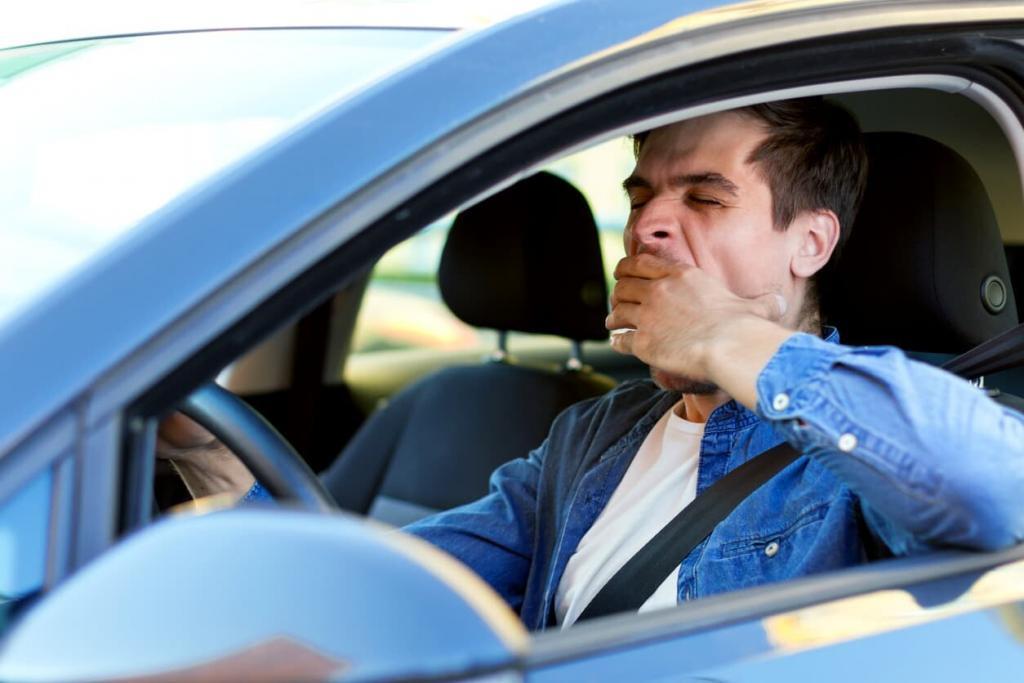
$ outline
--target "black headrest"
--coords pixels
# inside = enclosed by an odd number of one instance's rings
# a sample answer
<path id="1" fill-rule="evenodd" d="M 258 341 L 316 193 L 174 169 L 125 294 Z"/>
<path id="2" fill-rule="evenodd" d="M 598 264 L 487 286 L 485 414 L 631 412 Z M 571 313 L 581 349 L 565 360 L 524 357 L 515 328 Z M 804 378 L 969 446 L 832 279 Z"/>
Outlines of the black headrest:
<path id="1" fill-rule="evenodd" d="M 567 181 L 543 171 L 525 179 L 461 212 L 455 219 L 442 254 L 438 278 L 443 299 L 456 316 L 470 325 L 501 330 L 557 335 L 575 340 L 602 340 L 608 336 L 603 322 L 607 314 L 607 292 L 595 220 L 583 195 Z"/>
<path id="2" fill-rule="evenodd" d="M 865 135 L 869 158 L 869 177 L 865 196 L 846 248 L 822 277 L 822 303 L 826 321 L 838 327 L 844 344 L 890 344 L 918 352 L 959 353 L 1017 324 L 1016 308 L 1003 246 L 992 207 L 982 182 L 966 160 L 947 147 L 927 138 L 905 133 L 886 132 Z"/>

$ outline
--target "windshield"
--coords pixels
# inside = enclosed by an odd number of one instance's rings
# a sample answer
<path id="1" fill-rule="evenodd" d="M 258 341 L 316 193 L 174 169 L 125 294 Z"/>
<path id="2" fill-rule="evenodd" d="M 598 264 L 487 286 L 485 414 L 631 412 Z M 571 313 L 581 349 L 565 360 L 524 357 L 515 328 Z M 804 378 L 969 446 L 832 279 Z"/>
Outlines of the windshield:
<path id="1" fill-rule="evenodd" d="M 54 286 L 162 205 L 329 103 L 375 80 L 446 34 L 442 31 L 374 29 L 296 29 L 203 32 L 100 39 L 0 50 L 0 326 L 42 292 Z"/>

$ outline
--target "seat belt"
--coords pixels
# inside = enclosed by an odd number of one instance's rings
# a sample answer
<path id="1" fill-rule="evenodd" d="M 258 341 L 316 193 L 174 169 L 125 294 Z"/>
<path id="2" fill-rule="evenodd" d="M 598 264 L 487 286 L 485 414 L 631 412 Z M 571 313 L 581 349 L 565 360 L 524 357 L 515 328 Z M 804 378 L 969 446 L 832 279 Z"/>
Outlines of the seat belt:
<path id="1" fill-rule="evenodd" d="M 942 364 L 943 369 L 966 378 L 975 378 L 982 375 L 1024 365 L 1024 324 L 1020 324 L 976 346 L 962 354 Z"/>
<path id="2" fill-rule="evenodd" d="M 721 478 L 681 511 L 617 572 L 586 607 L 577 621 L 620 612 L 637 611 L 681 562 L 749 495 L 801 455 L 785 442 L 754 457 Z M 944 363 L 943 369 L 963 377 L 975 377 L 1024 364 L 1024 323 Z M 995 400 L 1018 410 L 1024 409 L 1024 402 L 1015 396 L 992 394 Z"/>
<path id="3" fill-rule="evenodd" d="M 658 587 L 695 547 L 708 537 L 717 525 L 754 491 L 802 454 L 787 443 L 783 442 L 747 461 L 718 480 L 679 513 L 663 528 L 606 583 L 581 614 L 578 621 L 618 612 L 637 611 Z"/>
<path id="4" fill-rule="evenodd" d="M 942 364 L 943 369 L 966 378 L 975 379 L 984 375 L 1024 365 L 1024 323 L 984 342 L 960 355 Z M 994 388 L 986 388 L 989 397 L 997 402 L 1018 412 L 1024 413 L 1024 399 L 1014 395 L 1004 393 Z"/>

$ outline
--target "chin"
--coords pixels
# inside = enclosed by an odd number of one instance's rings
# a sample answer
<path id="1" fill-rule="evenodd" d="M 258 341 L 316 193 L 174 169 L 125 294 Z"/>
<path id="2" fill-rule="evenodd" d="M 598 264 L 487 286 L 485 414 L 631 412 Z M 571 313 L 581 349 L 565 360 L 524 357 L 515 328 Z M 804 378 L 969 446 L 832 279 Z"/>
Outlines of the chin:
<path id="1" fill-rule="evenodd" d="M 660 388 L 691 395 L 709 395 L 717 393 L 720 389 L 717 385 L 692 379 L 684 376 L 672 374 L 655 368 L 650 368 L 651 378 Z"/>

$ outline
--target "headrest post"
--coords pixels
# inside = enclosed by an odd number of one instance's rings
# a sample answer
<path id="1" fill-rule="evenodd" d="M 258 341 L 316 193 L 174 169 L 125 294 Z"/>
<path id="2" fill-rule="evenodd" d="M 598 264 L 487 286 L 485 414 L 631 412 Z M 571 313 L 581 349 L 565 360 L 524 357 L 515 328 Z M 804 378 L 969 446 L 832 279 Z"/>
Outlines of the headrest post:
<path id="1" fill-rule="evenodd" d="M 498 337 L 498 348 L 490 355 L 489 360 L 493 362 L 505 362 L 508 358 L 508 331 L 502 330 L 497 331 Z"/>
<path id="2" fill-rule="evenodd" d="M 582 354 L 582 342 L 578 340 L 572 340 L 570 355 L 565 364 L 565 370 L 572 372 L 577 372 L 583 369 Z"/>

